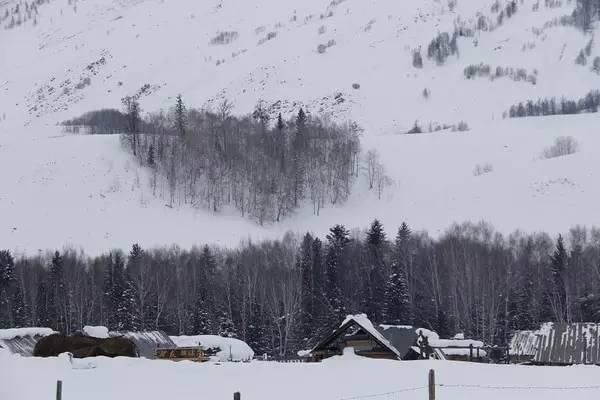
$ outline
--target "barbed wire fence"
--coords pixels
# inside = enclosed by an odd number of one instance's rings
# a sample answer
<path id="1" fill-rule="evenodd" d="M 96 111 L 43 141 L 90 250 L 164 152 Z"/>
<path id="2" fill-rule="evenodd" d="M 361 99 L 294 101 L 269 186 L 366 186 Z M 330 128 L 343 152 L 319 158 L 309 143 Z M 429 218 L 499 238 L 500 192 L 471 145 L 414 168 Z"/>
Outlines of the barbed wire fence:
<path id="1" fill-rule="evenodd" d="M 401 395 L 410 392 L 417 392 L 422 391 L 427 393 L 429 400 L 436 400 L 436 389 L 458 389 L 477 390 L 512 391 L 551 391 L 562 392 L 575 391 L 598 392 L 597 398 L 600 398 L 600 385 L 587 385 L 557 386 L 551 385 L 547 386 L 505 385 L 465 384 L 435 383 L 435 372 L 433 369 L 429 371 L 428 381 L 428 385 L 412 387 L 401 388 L 397 390 L 381 393 L 340 398 L 339 400 L 392 400 L 407 399 Z"/>

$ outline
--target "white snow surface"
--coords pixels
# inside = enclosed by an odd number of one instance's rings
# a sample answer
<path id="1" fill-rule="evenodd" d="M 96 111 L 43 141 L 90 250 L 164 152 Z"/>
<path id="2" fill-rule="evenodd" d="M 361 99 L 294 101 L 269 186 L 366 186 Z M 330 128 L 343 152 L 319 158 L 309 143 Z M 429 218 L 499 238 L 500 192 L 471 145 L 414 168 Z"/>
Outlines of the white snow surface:
<path id="1" fill-rule="evenodd" d="M 592 37 L 571 27 L 551 25 L 552 20 L 572 13 L 574 2 L 518 1 L 518 12 L 497 29 L 458 39 L 460 57 L 451 56 L 443 67 L 426 58 L 423 69 L 412 68 L 412 51 L 420 47 L 425 54 L 428 43 L 440 32 L 452 32 L 457 21 L 471 27 L 479 15 L 496 18 L 490 11 L 493 0 L 460 0 L 452 11 L 444 0 L 381 1 L 341 0 L 179 0 L 176 6 L 162 0 L 92 0 L 73 2 L 54 0 L 40 5 L 35 26 L 31 21 L 1 33 L 0 64 L 0 242 L 5 248 L 28 253 L 71 246 L 93 254 L 138 243 L 145 247 L 175 244 L 185 247 L 207 243 L 234 247 L 241 241 L 281 237 L 286 231 L 311 231 L 322 236 L 333 223 L 363 228 L 378 217 L 391 231 L 405 220 L 416 230 L 424 228 L 437 235 L 455 222 L 486 220 L 506 234 L 515 230 L 563 232 L 575 225 L 600 225 L 600 214 L 595 211 L 600 200 L 599 114 L 503 120 L 501 114 L 518 101 L 548 97 L 577 99 L 600 84 L 598 75 L 587 66 L 575 65 L 574 60 Z M 363 149 L 377 149 L 392 183 L 381 200 L 359 180 L 346 204 L 327 207 L 316 217 L 308 205 L 283 222 L 260 227 L 228 209 L 217 214 L 184 206 L 172 209 L 151 195 L 148 174 L 123 150 L 116 136 L 64 135 L 55 124 L 91 110 L 119 106 L 121 97 L 132 94 L 148 83 L 150 88 L 140 101 L 145 112 L 169 108 L 179 92 L 190 106 L 213 107 L 225 97 L 234 103 L 237 115 L 249 112 L 260 98 L 271 104 L 281 100 L 283 113 L 290 116 L 301 104 L 313 114 L 329 114 L 338 121 L 355 120 L 363 129 Z M 505 79 L 464 79 L 464 67 L 479 63 L 537 71 L 537 85 Z M 541 159 L 539 154 L 559 136 L 573 136 L 581 149 L 575 154 L 553 159 Z M 417 119 L 421 125 L 469 123 L 469 132 L 403 135 Z M 210 44 L 219 32 L 238 32 L 228 44 Z M 474 177 L 477 165 L 491 164 L 491 172 Z M 316 46 L 333 40 L 336 44 L 319 55 Z M 600 41 L 592 42 L 591 57 L 600 55 Z M 0 15 L 16 1 L 0 1 Z M 431 93 L 427 100 L 421 95 L 426 87 Z M 340 92 L 345 102 L 333 101 Z"/>
<path id="2" fill-rule="evenodd" d="M 216 355 L 216 361 L 220 361 L 224 362 L 231 361 L 248 361 L 252 360 L 254 356 L 254 352 L 247 343 L 239 339 L 223 337 L 214 335 L 202 335 L 184 336 L 170 336 L 171 340 L 179 347 L 192 347 L 199 346 L 205 349 L 214 348 L 219 348 L 220 350 Z"/>
<path id="3" fill-rule="evenodd" d="M 109 331 L 107 327 L 103 326 L 86 326 L 83 328 L 83 332 L 88 336 L 98 338 L 108 338 L 109 336 Z"/>
<path id="4" fill-rule="evenodd" d="M 63 380 L 63 399 L 107 400 L 127 400 L 133 398 L 149 400 L 171 399 L 188 400 L 197 399 L 201 390 L 202 397 L 217 400 L 231 399 L 234 392 L 240 391 L 244 400 L 273 400 L 283 398 L 290 400 L 327 400 L 379 394 L 414 388 L 412 391 L 371 397 L 376 400 L 395 397 L 412 400 L 427 398 L 427 379 L 429 369 L 434 368 L 438 384 L 459 386 L 437 386 L 437 398 L 448 400 L 483 398 L 487 400 L 542 400 L 569 397 L 585 400 L 597 399 L 600 392 L 596 389 L 580 389 L 596 385 L 600 378 L 600 369 L 593 366 L 559 367 L 532 367 L 509 365 L 495 365 L 441 361 L 406 361 L 374 360 L 360 357 L 346 356 L 334 357 L 321 363 L 290 364 L 269 362 L 231 363 L 218 364 L 123 358 L 110 359 L 102 357 L 88 359 L 96 368 L 86 370 L 74 369 L 70 363 L 58 358 L 26 358 L 0 353 L 0 398 L 15 400 L 37 400 L 54 396 L 57 379 Z M 461 387 L 464 385 L 479 385 L 479 387 Z M 489 387 L 505 387 L 497 390 Z M 560 390 L 553 387 L 568 388 Z"/>
<path id="5" fill-rule="evenodd" d="M 0 329 L 0 340 L 10 340 L 16 338 L 23 337 L 48 336 L 57 333 L 50 328 L 38 327 L 29 327 L 27 328 L 16 328 Z"/>

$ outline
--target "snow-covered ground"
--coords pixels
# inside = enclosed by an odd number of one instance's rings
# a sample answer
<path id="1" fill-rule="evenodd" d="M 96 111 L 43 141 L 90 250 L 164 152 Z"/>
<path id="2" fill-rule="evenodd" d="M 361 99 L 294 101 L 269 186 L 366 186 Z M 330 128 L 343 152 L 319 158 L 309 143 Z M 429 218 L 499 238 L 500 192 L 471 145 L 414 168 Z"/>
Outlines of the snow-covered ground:
<path id="1" fill-rule="evenodd" d="M 54 0 L 40 6 L 35 27 L 31 21 L 0 34 L 0 62 L 0 246 L 27 253 L 70 245 L 94 253 L 139 242 L 144 247 L 174 243 L 185 247 L 205 243 L 233 246 L 241 240 L 280 237 L 285 231 L 312 231 L 322 236 L 334 222 L 362 228 L 377 216 L 392 231 L 405 219 L 414 227 L 438 233 L 454 222 L 487 220 L 504 232 L 515 230 L 562 232 L 577 224 L 600 225 L 596 205 L 600 202 L 598 114 L 503 120 L 501 114 L 516 102 L 548 96 L 578 98 L 600 85 L 600 76 L 590 70 L 591 58 L 600 55 L 600 45 L 594 40 L 587 66 L 575 65 L 574 60 L 591 39 L 573 27 L 544 25 L 573 11 L 574 2 L 563 1 L 559 7 L 533 9 L 538 0 L 519 1 L 517 13 L 494 30 L 458 39 L 460 57 L 451 56 L 443 67 L 425 57 L 427 44 L 440 32 L 452 32 L 456 23 L 473 26 L 478 15 L 497 20 L 490 8 L 494 1 L 460 0 L 452 12 L 444 0 L 375 1 L 182 0 L 172 5 L 160 0 L 128 1 L 78 1 Z M 225 97 L 234 103 L 236 113 L 247 113 L 260 98 L 271 104 L 281 100 L 281 110 L 291 114 L 302 104 L 312 113 L 332 114 L 337 120 L 355 120 L 364 128 L 363 147 L 379 151 L 393 183 L 380 201 L 359 182 L 346 205 L 324 209 L 317 218 L 308 206 L 280 224 L 260 227 L 232 212 L 217 214 L 184 207 L 172 209 L 150 194 L 147 174 L 121 149 L 117 137 L 65 136 L 55 124 L 96 108 L 119 107 L 121 97 L 135 93 L 148 84 L 141 101 L 145 112 L 168 108 L 180 92 L 189 105 L 213 107 Z M 464 67 L 478 63 L 525 69 L 529 75 L 536 73 L 537 85 L 507 78 L 465 80 Z M 550 160 L 540 160 L 540 153 L 559 136 L 574 136 L 581 148 L 577 154 Z M 423 127 L 467 121 L 470 132 L 442 132 L 412 136 L 402 135 L 417 119 Z M 412 68 L 412 51 L 420 47 L 426 61 L 423 69 Z M 236 32 L 227 44 L 210 44 L 219 32 Z M 490 163 L 493 171 L 474 177 L 476 166 Z M 333 40 L 335 44 L 320 54 L 316 48 Z M 431 92 L 428 99 L 421 94 L 426 87 Z M 340 92 L 344 102 L 335 101 Z"/>
<path id="2" fill-rule="evenodd" d="M 436 370 L 437 398 L 448 400 L 478 399 L 499 400 L 510 399 L 543 400 L 570 397 L 581 400 L 596 399 L 600 396 L 600 369 L 596 367 L 537 367 L 494 365 L 454 362 L 409 361 L 409 362 L 373 360 L 347 355 L 313 364 L 285 364 L 269 362 L 202 364 L 193 363 L 120 358 L 114 359 L 100 358 L 84 360 L 91 369 L 82 369 L 80 359 L 75 369 L 67 357 L 42 359 L 16 357 L 0 353 L 0 398 L 15 400 L 34 400 L 53 397 L 57 380 L 63 380 L 63 399 L 116 400 L 135 398 L 149 400 L 171 399 L 190 400 L 205 398 L 216 400 L 231 400 L 235 391 L 241 392 L 242 399 L 255 400 L 287 399 L 292 400 L 338 400 L 381 393 L 370 400 L 415 399 L 427 399 L 427 378 L 430 367 Z"/>

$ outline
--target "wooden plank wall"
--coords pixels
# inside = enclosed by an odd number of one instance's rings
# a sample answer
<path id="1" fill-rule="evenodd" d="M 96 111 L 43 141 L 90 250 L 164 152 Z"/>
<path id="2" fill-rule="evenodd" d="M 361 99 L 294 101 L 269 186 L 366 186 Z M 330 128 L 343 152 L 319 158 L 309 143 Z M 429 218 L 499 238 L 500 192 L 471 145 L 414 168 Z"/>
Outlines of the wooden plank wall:
<path id="1" fill-rule="evenodd" d="M 547 335 L 540 335 L 539 347 L 534 358 L 535 362 L 550 364 L 600 364 L 600 324 L 592 323 L 575 323 L 562 325 L 556 324 L 550 330 Z"/>

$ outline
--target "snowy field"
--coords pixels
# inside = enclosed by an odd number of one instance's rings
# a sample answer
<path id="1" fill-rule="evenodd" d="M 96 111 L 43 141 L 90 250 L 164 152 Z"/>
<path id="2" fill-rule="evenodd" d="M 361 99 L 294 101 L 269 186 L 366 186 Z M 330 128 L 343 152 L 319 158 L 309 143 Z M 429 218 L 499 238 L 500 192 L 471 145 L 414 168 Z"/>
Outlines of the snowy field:
<path id="1" fill-rule="evenodd" d="M 235 391 L 241 392 L 242 399 L 253 400 L 338 400 L 377 394 L 383 395 L 368 398 L 374 400 L 427 400 L 427 377 L 430 367 L 436 370 L 437 398 L 443 400 L 484 399 L 489 400 L 543 400 L 563 398 L 598 399 L 600 395 L 600 367 L 538 367 L 487 365 L 470 363 L 421 361 L 407 362 L 372 360 L 355 357 L 340 357 L 313 364 L 284 364 L 268 362 L 205 364 L 120 358 L 114 359 L 99 358 L 84 362 L 96 366 L 92 369 L 74 369 L 66 358 L 39 359 L 0 355 L 0 398 L 14 400 L 35 400 L 53 398 L 57 379 L 64 380 L 63 399 L 110 400 L 144 399 L 149 400 L 175 399 L 180 400 L 231 400 Z"/>
<path id="2" fill-rule="evenodd" d="M 115 248 L 126 248 L 136 241 L 144 247 L 177 244 L 183 247 L 206 243 L 233 246 L 244 240 L 279 238 L 288 231 L 311 231 L 322 236 L 334 223 L 343 223 L 352 228 L 366 228 L 373 218 L 379 218 L 391 232 L 405 220 L 416 229 L 427 229 L 436 236 L 455 222 L 486 220 L 505 233 L 519 229 L 557 234 L 577 225 L 600 225 L 600 214 L 594 211 L 600 199 L 600 158 L 597 154 L 600 144 L 598 130 L 599 114 L 586 115 L 512 120 L 503 121 L 485 130 L 443 134 L 364 136 L 364 146 L 377 148 L 393 182 L 381 200 L 358 183 L 348 202 L 340 207 L 328 207 L 317 217 L 307 208 L 279 224 L 262 227 L 232 212 L 216 214 L 192 208 L 168 208 L 163 201 L 152 196 L 148 175 L 122 150 L 116 136 L 60 136 L 31 139 L 27 143 L 0 145 L 0 169 L 3 183 L 0 187 L 0 242 L 4 247 L 29 253 L 71 245 L 92 254 Z M 559 136 L 573 136 L 580 146 L 579 153 L 552 159 L 541 159 L 540 154 Z M 477 165 L 486 163 L 493 165 L 493 171 L 479 176 L 472 174 Z M 24 154 L 20 146 L 27 146 Z"/>
<path id="3" fill-rule="evenodd" d="M 443 67 L 426 57 L 427 44 L 440 32 L 452 32 L 457 22 L 470 28 L 481 14 L 494 22 L 497 16 L 490 9 L 494 1 L 460 0 L 452 11 L 446 1 L 416 0 L 370 2 L 359 0 L 308 0 L 303 2 L 275 0 L 182 0 L 173 8 L 158 0 L 69 2 L 56 0 L 40 5 L 35 27 L 31 21 L 0 34 L 0 58 L 0 247 L 27 253 L 72 246 L 94 254 L 138 242 L 144 247 L 178 244 L 183 247 L 207 243 L 235 247 L 241 240 L 279 238 L 287 231 L 311 231 L 322 237 L 333 224 L 342 223 L 351 228 L 364 228 L 376 217 L 392 232 L 405 220 L 416 230 L 427 229 L 436 236 L 454 222 L 487 220 L 506 234 L 517 229 L 558 234 L 578 224 L 599 225 L 600 173 L 598 114 L 503 120 L 501 114 L 516 102 L 547 97 L 579 98 L 600 85 L 600 76 L 591 70 L 591 58 L 600 55 L 600 42 L 593 40 L 587 66 L 576 65 L 574 60 L 592 38 L 571 26 L 552 25 L 555 19 L 572 13 L 574 2 L 563 1 L 560 6 L 535 8 L 536 0 L 519 1 L 517 13 L 498 27 L 458 39 L 459 57 L 450 56 Z M 65 136 L 55 124 L 94 109 L 119 106 L 122 96 L 133 94 L 146 84 L 151 86 L 140 102 L 145 112 L 169 108 L 179 92 L 190 106 L 214 107 L 225 98 L 233 102 L 235 114 L 249 113 L 260 98 L 270 104 L 282 100 L 284 114 L 296 112 L 300 104 L 316 114 L 329 114 L 339 121 L 354 120 L 364 128 L 362 147 L 379 151 L 392 183 L 379 201 L 361 178 L 346 205 L 325 208 L 317 218 L 309 205 L 281 223 L 261 227 L 227 209 L 218 214 L 186 207 L 170 208 L 150 193 L 148 175 L 121 148 L 117 137 Z M 464 67 L 480 64 L 523 69 L 537 76 L 536 85 L 507 78 L 465 80 Z M 576 154 L 549 160 L 539 156 L 559 136 L 572 136 L 580 146 Z M 467 122 L 469 132 L 442 132 L 419 135 L 403 135 L 417 119 L 422 126 Z M 421 47 L 425 66 L 418 70 L 412 66 L 412 52 Z M 215 45 L 219 32 L 230 32 L 231 40 Z M 477 165 L 492 167 L 490 172 L 475 177 Z M 318 44 L 336 42 L 322 53 L 317 52 Z M 345 102 L 334 101 L 340 92 Z"/>

